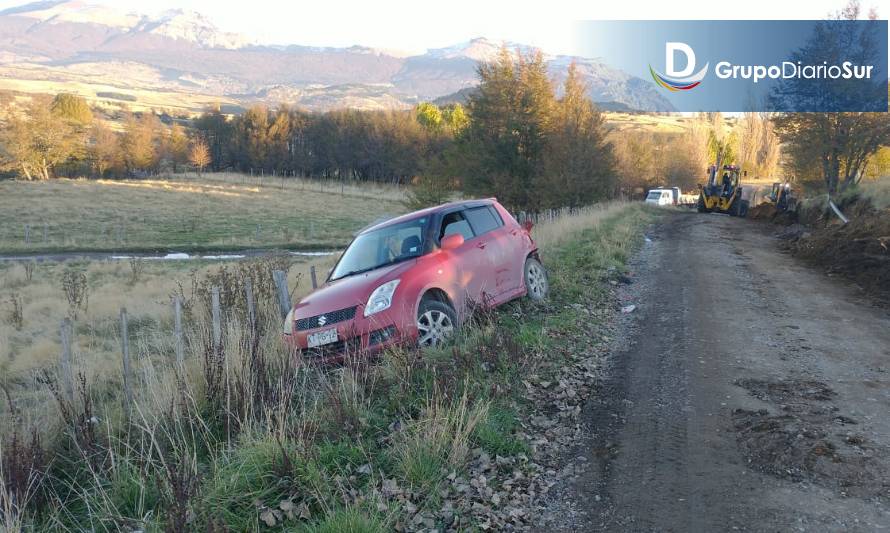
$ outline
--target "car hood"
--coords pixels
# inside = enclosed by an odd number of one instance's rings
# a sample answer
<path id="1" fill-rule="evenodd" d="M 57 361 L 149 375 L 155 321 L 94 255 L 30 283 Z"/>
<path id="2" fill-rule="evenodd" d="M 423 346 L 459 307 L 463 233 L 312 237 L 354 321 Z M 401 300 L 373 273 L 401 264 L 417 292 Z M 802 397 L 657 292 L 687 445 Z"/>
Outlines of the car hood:
<path id="1" fill-rule="evenodd" d="M 366 304 L 368 299 L 373 291 L 382 284 L 397 278 L 418 262 L 415 258 L 360 274 L 350 276 L 327 283 L 297 303 L 295 307 L 295 317 L 299 319 L 314 316 L 349 307 Z"/>

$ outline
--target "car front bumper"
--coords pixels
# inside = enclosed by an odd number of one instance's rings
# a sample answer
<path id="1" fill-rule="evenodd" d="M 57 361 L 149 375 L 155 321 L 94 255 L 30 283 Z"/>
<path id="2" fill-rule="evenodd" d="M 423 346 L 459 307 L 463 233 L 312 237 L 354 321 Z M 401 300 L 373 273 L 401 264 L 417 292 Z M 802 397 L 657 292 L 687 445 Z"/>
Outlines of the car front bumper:
<path id="1" fill-rule="evenodd" d="M 378 354 L 388 348 L 411 342 L 417 335 L 416 324 L 399 320 L 399 314 L 390 309 L 365 318 L 360 305 L 353 318 L 327 326 L 314 327 L 306 329 L 298 329 L 296 325 L 300 320 L 295 320 L 295 327 L 292 333 L 283 335 L 285 343 L 306 360 L 327 363 L 335 363 L 355 358 L 368 357 Z M 338 341 L 320 346 L 309 348 L 308 336 L 336 328 Z"/>

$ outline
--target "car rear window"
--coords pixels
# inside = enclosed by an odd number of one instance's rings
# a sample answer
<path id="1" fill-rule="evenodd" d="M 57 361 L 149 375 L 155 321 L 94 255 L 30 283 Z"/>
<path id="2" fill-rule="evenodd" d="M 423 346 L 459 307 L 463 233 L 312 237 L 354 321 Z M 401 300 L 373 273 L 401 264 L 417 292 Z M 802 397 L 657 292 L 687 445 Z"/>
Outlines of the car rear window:
<path id="1" fill-rule="evenodd" d="M 499 217 L 496 216 L 488 206 L 469 209 L 464 212 L 467 219 L 472 227 L 475 234 L 480 235 L 495 230 L 503 224 Z"/>

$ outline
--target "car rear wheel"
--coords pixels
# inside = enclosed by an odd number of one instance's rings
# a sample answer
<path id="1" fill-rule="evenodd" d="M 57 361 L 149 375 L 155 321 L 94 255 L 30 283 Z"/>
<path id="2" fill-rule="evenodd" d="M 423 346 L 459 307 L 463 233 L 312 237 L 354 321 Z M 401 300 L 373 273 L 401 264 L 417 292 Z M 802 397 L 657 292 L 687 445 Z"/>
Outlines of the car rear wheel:
<path id="1" fill-rule="evenodd" d="M 446 303 L 428 299 L 422 301 L 418 313 L 417 321 L 418 335 L 418 346 L 423 347 L 438 347 L 443 345 L 453 336 L 457 321 L 455 311 Z"/>
<path id="2" fill-rule="evenodd" d="M 524 279 L 528 297 L 534 301 L 541 301 L 545 299 L 549 293 L 549 283 L 546 271 L 539 261 L 530 257 L 525 261 L 524 275 Z"/>

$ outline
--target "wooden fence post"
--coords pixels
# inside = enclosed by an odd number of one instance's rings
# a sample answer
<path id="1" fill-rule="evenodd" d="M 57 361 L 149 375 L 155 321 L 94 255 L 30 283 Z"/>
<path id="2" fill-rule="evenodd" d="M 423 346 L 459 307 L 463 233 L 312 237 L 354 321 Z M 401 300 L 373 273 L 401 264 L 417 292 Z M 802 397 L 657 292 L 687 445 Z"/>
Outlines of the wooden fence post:
<path id="1" fill-rule="evenodd" d="M 184 347 L 182 327 L 182 304 L 180 296 L 174 296 L 174 343 L 177 366 L 181 367 L 184 363 Z"/>
<path id="2" fill-rule="evenodd" d="M 30 231 L 31 229 L 30 224 L 25 224 L 24 227 L 24 240 L 25 244 L 30 244 Z"/>
<path id="3" fill-rule="evenodd" d="M 218 286 L 212 287 L 211 302 L 212 319 L 213 341 L 213 347 L 215 351 L 219 351 L 221 344 L 221 337 L 222 333 L 221 326 L 220 295 L 220 290 Z"/>
<path id="4" fill-rule="evenodd" d="M 255 333 L 256 327 L 256 314 L 253 294 L 252 281 L 247 279 L 244 286 L 247 309 L 247 315 L 250 331 Z"/>
<path id="5" fill-rule="evenodd" d="M 288 290 L 285 272 L 280 270 L 275 270 L 273 273 L 273 279 L 275 283 L 277 291 L 281 315 L 284 317 L 290 312 L 291 308 L 290 295 Z"/>
<path id="6" fill-rule="evenodd" d="M 125 395 L 125 412 L 129 415 L 130 409 L 133 403 L 133 398 L 130 354 L 129 349 L 128 326 L 127 313 L 126 309 L 122 307 L 120 313 L 120 328 L 123 364 L 123 383 Z"/>
<path id="7" fill-rule="evenodd" d="M 69 402 L 73 402 L 74 398 L 72 367 L 71 340 L 72 330 L 72 324 L 71 319 L 66 317 L 62 320 L 60 332 L 62 349 L 61 358 L 61 367 L 63 391 Z"/>
<path id="8" fill-rule="evenodd" d="M 316 268 L 313 264 L 311 267 L 310 265 L 310 274 L 312 286 L 313 290 L 317 289 L 318 285 L 317 281 Z"/>

